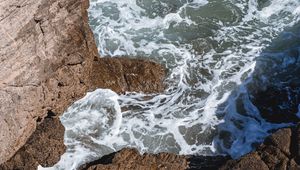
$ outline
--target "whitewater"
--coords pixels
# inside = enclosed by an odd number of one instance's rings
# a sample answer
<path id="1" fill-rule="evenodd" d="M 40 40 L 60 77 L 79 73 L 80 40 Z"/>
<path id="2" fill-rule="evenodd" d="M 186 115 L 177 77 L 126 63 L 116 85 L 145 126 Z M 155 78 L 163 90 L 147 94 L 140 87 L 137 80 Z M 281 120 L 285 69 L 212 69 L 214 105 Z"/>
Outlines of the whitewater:
<path id="1" fill-rule="evenodd" d="M 98 89 L 73 104 L 60 118 L 66 130 L 64 139 L 67 150 L 56 165 L 50 168 L 39 167 L 39 169 L 77 169 L 80 165 L 100 158 L 105 155 L 118 151 L 124 148 L 136 148 L 142 153 L 150 153 L 169 152 L 184 155 L 214 155 L 227 154 L 237 158 L 251 151 L 254 143 L 261 143 L 272 130 L 289 125 L 289 123 L 281 123 L 277 124 L 268 122 L 261 117 L 259 109 L 252 103 L 251 94 L 254 88 L 263 88 L 268 82 L 272 72 L 265 72 L 268 68 L 285 69 L 291 64 L 300 65 L 300 34 L 299 30 L 300 10 L 300 0 L 294 0 L 121 0 L 91 0 L 89 11 L 90 25 L 94 33 L 100 56 L 105 57 L 124 57 L 148 59 L 162 64 L 168 72 L 165 82 L 167 87 L 162 94 L 145 94 L 138 92 L 129 92 L 119 95 L 108 89 Z M 267 56 L 276 56 L 282 60 L 274 65 L 269 65 L 259 60 Z M 298 59 L 289 55 L 290 47 L 298 51 Z M 275 43 L 281 45 L 275 50 L 266 50 Z M 284 42 L 288 40 L 295 44 L 287 46 Z"/>

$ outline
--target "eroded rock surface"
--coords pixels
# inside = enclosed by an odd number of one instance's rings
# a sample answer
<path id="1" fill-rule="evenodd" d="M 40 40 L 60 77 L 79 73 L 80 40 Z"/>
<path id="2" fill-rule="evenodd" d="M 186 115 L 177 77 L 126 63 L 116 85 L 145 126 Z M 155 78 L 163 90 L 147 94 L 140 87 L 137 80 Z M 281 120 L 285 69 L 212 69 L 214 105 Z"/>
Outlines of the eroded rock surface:
<path id="1" fill-rule="evenodd" d="M 292 170 L 296 170 L 300 169 L 299 162 L 299 158 L 300 148 L 299 149 L 300 141 L 300 132 L 299 127 L 300 129 L 300 123 L 297 127 L 293 128 L 288 128 L 280 129 L 270 136 L 266 138 L 263 144 L 257 148 L 257 150 L 250 153 L 244 156 L 238 160 L 231 160 L 227 162 L 224 166 L 219 169 L 223 170 L 242 169 L 253 170 L 259 170 L 257 169 L 266 170 L 288 170 L 286 169 Z"/>
<path id="2" fill-rule="evenodd" d="M 105 157 L 97 161 L 93 162 L 82 168 L 82 170 L 122 170 L 126 169 L 128 170 L 132 169 L 137 170 L 156 170 L 160 169 L 175 170 L 183 170 L 187 168 L 188 166 L 187 156 L 179 156 L 175 154 L 162 153 L 158 154 L 146 154 L 140 155 L 137 150 L 133 149 L 124 149 L 119 152 Z"/>
<path id="3" fill-rule="evenodd" d="M 165 69 L 160 65 L 154 62 L 150 61 L 140 60 L 136 59 L 120 58 L 95 58 L 95 61 L 93 63 L 93 72 L 91 76 L 91 85 L 93 89 L 101 87 L 102 88 L 108 88 L 118 93 L 123 93 L 127 91 L 131 91 L 148 93 L 152 93 L 161 92 L 165 89 L 163 83 L 165 75 Z"/>
<path id="4" fill-rule="evenodd" d="M 47 114 L 60 115 L 69 105 L 87 93 L 85 92 L 99 88 L 111 88 L 117 92 L 132 91 L 140 91 L 151 93 L 162 91 L 164 87 L 162 83 L 165 74 L 162 66 L 150 61 L 123 59 L 100 59 L 94 39 L 88 23 L 87 9 L 89 5 L 89 0 L 28 0 L 24 1 L 12 0 L 5 0 L 0 2 L 0 61 L 1 65 L 0 72 L 0 164 L 6 161 L 16 154 L 7 165 L 12 165 L 15 159 L 16 166 L 26 162 L 30 165 L 43 164 L 43 161 L 36 158 L 34 149 L 31 154 L 22 152 L 32 152 L 27 148 L 33 148 L 42 143 L 47 143 L 45 139 L 37 138 L 42 133 L 48 133 L 48 131 L 37 131 L 31 136 L 36 128 L 37 122 L 42 122 Z M 60 147 L 48 145 L 49 149 L 56 153 L 60 154 Z M 15 154 L 25 143 L 29 137 L 37 140 L 29 140 L 19 152 Z M 45 128 L 51 128 L 51 125 L 46 122 Z M 56 129 L 62 134 L 63 129 Z"/>
<path id="5" fill-rule="evenodd" d="M 76 99 L 84 95 L 88 88 L 89 80 L 89 74 L 93 59 L 98 56 L 92 33 L 89 27 L 87 13 L 85 9 L 88 7 L 88 1 L 68 0 L 28 0 L 24 1 L 14 0 L 5 0 L 0 2 L 0 60 L 1 64 L 0 71 L 0 146 L 0 163 L 4 162 L 12 156 L 26 141 L 34 131 L 38 120 L 40 121 L 46 116 L 48 111 L 56 113 L 61 113 Z"/>
<path id="6" fill-rule="evenodd" d="M 7 170 L 18 169 L 23 170 L 27 170 L 36 169 L 39 164 L 43 166 L 51 166 L 60 160 L 60 156 L 64 153 L 66 148 L 64 144 L 64 128 L 60 123 L 59 119 L 55 118 L 47 117 L 42 123 L 38 125 L 36 130 L 31 136 L 24 146 L 8 161 L 1 165 L 0 164 L 0 169 Z"/>

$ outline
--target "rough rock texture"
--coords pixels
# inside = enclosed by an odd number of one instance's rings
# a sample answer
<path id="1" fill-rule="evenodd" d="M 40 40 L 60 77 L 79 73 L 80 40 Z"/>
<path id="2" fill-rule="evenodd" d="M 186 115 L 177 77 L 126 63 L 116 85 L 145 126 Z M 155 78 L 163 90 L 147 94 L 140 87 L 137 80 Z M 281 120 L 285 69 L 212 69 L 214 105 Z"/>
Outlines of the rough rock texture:
<path id="1" fill-rule="evenodd" d="M 0 72 L 0 169 L 36 169 L 37 165 L 50 166 L 56 163 L 65 149 L 63 142 L 63 134 L 64 130 L 58 119 L 52 116 L 59 115 L 73 102 L 84 95 L 86 91 L 101 87 L 106 88 L 111 88 L 117 92 L 122 93 L 126 91 L 141 91 L 150 93 L 162 91 L 164 87 L 162 81 L 165 73 L 162 67 L 150 61 L 132 60 L 119 58 L 115 59 L 98 59 L 98 53 L 92 33 L 88 25 L 88 19 L 86 10 L 88 6 L 88 0 L 1 0 L 0 5 L 0 61 L 1 65 Z M 300 169 L 300 125 L 296 128 L 288 128 L 280 130 L 272 135 L 255 151 L 246 155 L 239 160 L 228 161 L 221 169 Z M 141 155 L 135 150 L 125 149 L 120 152 L 97 161 L 87 165 L 86 169 L 186 169 L 189 164 L 191 169 L 215 169 L 223 163 L 227 158 L 220 158 L 217 162 L 213 158 L 187 157 L 164 153 L 155 155 L 149 154 Z M 285 92 L 278 94 L 270 94 L 267 89 L 264 96 L 268 96 L 265 102 L 263 96 L 256 98 L 260 101 L 253 101 L 258 103 L 270 103 L 270 105 L 260 109 L 262 114 L 267 113 L 271 108 L 276 114 L 279 106 L 284 105 L 279 101 L 287 101 Z M 278 116 L 262 115 L 271 122 L 284 122 L 299 121 L 295 117 L 299 96 L 295 95 L 295 99 L 289 100 L 293 105 L 292 110 L 287 109 L 286 113 L 291 113 L 291 118 L 278 112 Z M 274 101 L 269 102 L 270 96 Z M 297 85 L 294 90 L 299 90 Z M 212 165 L 208 166 L 209 161 Z"/>
<path id="2" fill-rule="evenodd" d="M 123 93 L 126 91 L 132 91 L 148 93 L 160 92 L 164 90 L 163 82 L 165 75 L 165 69 L 160 65 L 156 63 L 150 61 L 138 60 L 132 60 L 125 58 L 96 58 L 93 64 L 93 73 L 91 79 L 91 85 L 94 87 L 109 88 L 118 93 Z"/>
<path id="3" fill-rule="evenodd" d="M 19 169 L 25 170 L 36 169 L 39 164 L 43 166 L 50 166 L 54 164 L 59 161 L 60 157 L 65 151 L 66 147 L 64 145 L 64 138 L 63 140 L 64 132 L 64 128 L 60 123 L 59 119 L 55 118 L 47 117 L 42 123 L 38 125 L 36 130 L 29 139 L 23 147 L 8 161 L 0 166 L 0 169 L 6 170 Z"/>
<path id="4" fill-rule="evenodd" d="M 183 156 L 179 156 L 174 154 L 162 153 L 154 155 L 155 154 L 148 154 L 140 155 L 137 150 L 133 149 L 123 149 L 123 150 L 119 152 L 105 157 L 100 160 L 90 163 L 87 167 L 83 167 L 82 170 L 119 170 L 123 169 L 146 170 L 156 170 L 160 169 L 177 170 L 183 170 L 187 168 L 188 164 L 187 157 Z M 97 164 L 95 165 L 92 164 Z"/>
<path id="5" fill-rule="evenodd" d="M 223 170 L 241 169 L 254 170 L 259 170 L 257 169 L 266 170 L 285 170 L 287 169 L 292 170 L 296 170 L 300 169 L 299 161 L 300 155 L 300 137 L 299 139 L 300 133 L 300 124 L 295 128 L 287 128 L 281 129 L 277 131 L 273 134 L 267 138 L 265 140 L 263 144 L 257 148 L 257 150 L 250 153 L 244 156 L 238 160 L 231 160 L 227 162 L 224 166 L 219 169 Z"/>
<path id="6" fill-rule="evenodd" d="M 49 110 L 55 113 L 61 113 L 76 99 L 84 95 L 88 88 L 89 74 L 93 59 L 98 56 L 92 33 L 88 25 L 88 17 L 85 9 L 88 7 L 88 1 L 70 0 L 2 0 L 0 3 L 0 63 L 1 63 L 0 72 L 0 163 L 4 162 L 12 156 L 26 141 L 36 128 L 36 121 L 44 118 Z"/>
<path id="7" fill-rule="evenodd" d="M 26 141 L 35 130 L 37 122 L 43 122 L 45 128 L 52 128 L 51 124 L 42 121 L 47 114 L 53 115 L 59 115 L 73 102 L 81 97 L 88 91 L 98 87 L 115 89 L 117 92 L 132 91 L 157 92 L 163 90 L 162 81 L 164 77 L 164 69 L 159 65 L 149 61 L 125 59 L 99 59 L 97 48 L 91 31 L 88 24 L 87 8 L 89 4 L 89 0 L 28 0 L 24 1 L 14 0 L 1 0 L 0 5 L 0 61 L 1 65 L 0 72 L 0 164 L 11 158 Z M 47 164 L 49 160 L 44 161 L 35 158 L 36 150 L 32 150 L 31 156 L 26 153 L 18 153 L 22 152 L 28 152 L 27 148 L 32 148 L 46 142 L 39 138 L 41 131 L 37 131 L 31 138 L 40 139 L 33 142 L 29 140 L 26 144 L 11 160 L 20 165 L 28 160 L 27 164 L 36 166 L 36 160 L 41 164 Z M 53 145 L 48 145 L 49 149 L 60 154 L 60 148 Z"/>
<path id="8" fill-rule="evenodd" d="M 139 154 L 137 150 L 133 149 L 124 149 L 120 151 L 106 156 L 105 156 L 100 159 L 85 165 L 80 168 L 82 170 L 104 170 L 108 169 L 113 170 L 122 170 L 126 169 L 131 170 L 131 169 L 150 170 L 156 170 L 160 169 L 169 170 L 181 170 L 185 169 L 194 170 L 215 170 L 222 166 L 231 157 L 217 156 L 181 156 L 174 154 L 170 153 L 150 154 L 142 154 L 144 155 Z"/>

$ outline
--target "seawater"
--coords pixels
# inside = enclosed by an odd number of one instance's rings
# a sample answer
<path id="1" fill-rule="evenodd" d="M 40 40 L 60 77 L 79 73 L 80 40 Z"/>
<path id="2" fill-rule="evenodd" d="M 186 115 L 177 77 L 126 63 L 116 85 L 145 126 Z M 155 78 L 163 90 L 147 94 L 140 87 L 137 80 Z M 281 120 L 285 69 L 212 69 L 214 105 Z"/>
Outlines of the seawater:
<path id="1" fill-rule="evenodd" d="M 254 144 L 261 142 L 272 130 L 281 127 L 292 125 L 287 123 L 276 124 L 265 121 L 261 116 L 259 110 L 251 101 L 251 91 L 256 88 L 261 89 L 269 83 L 282 84 L 280 77 L 273 75 L 276 71 L 280 76 L 294 74 L 295 82 L 300 82 L 297 78 L 300 64 L 300 28 L 299 24 L 300 14 L 300 0 L 294 0 L 118 0 L 91 0 L 89 11 L 90 22 L 98 47 L 101 57 L 125 57 L 149 59 L 158 62 L 167 68 L 168 72 L 165 82 L 167 86 L 166 90 L 160 94 L 145 94 L 138 92 L 128 92 L 121 96 L 108 89 L 100 89 L 89 93 L 83 98 L 73 104 L 60 118 L 66 129 L 65 136 L 66 152 L 62 157 L 59 163 L 49 169 L 76 169 L 83 164 L 126 147 L 136 148 L 142 153 L 147 152 L 152 153 L 167 152 L 190 155 L 206 155 L 229 154 L 235 159 L 251 151 Z"/>

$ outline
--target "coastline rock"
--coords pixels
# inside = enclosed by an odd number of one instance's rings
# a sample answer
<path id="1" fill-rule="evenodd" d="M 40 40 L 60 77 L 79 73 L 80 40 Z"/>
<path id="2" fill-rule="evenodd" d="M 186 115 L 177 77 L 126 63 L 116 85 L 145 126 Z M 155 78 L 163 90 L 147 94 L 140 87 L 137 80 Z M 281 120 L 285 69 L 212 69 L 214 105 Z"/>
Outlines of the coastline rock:
<path id="1" fill-rule="evenodd" d="M 0 79 L 0 137 L 0 164 L 6 162 L 2 167 L 9 167 L 15 163 L 15 168 L 22 168 L 24 164 L 32 169 L 36 168 L 36 164 L 52 164 L 56 159 L 49 157 L 52 162 L 46 159 L 37 159 L 35 155 L 37 151 L 29 148 L 47 146 L 49 150 L 53 151 L 54 157 L 58 157 L 61 151 L 65 149 L 63 145 L 46 145 L 46 139 L 38 138 L 45 133 L 50 135 L 52 131 L 42 131 L 38 130 L 34 133 L 37 124 L 41 123 L 44 128 L 58 128 L 54 122 L 59 123 L 58 118 L 52 118 L 53 126 L 48 122 L 47 115 L 51 117 L 60 115 L 71 103 L 84 96 L 87 91 L 97 88 L 111 88 L 117 92 L 122 93 L 126 91 L 142 91 L 146 93 L 152 93 L 162 91 L 164 87 L 162 83 L 165 73 L 162 66 L 150 61 L 117 58 L 113 59 L 104 58 L 100 59 L 92 32 L 89 27 L 87 9 L 89 5 L 89 0 L 31 0 L 25 1 L 12 0 L 0 2 L 0 22 L 1 26 L 0 33 L 0 54 L 1 58 Z M 57 129 L 59 134 L 63 137 L 63 129 Z"/>
<path id="2" fill-rule="evenodd" d="M 91 83 L 92 89 L 101 88 L 108 88 L 118 93 L 123 93 L 127 91 L 133 92 L 154 93 L 162 92 L 165 88 L 164 89 L 163 81 L 165 77 L 165 69 L 161 65 L 151 61 L 137 59 L 119 58 L 95 58 L 93 63 L 93 67 L 91 77 Z"/>
<path id="3" fill-rule="evenodd" d="M 83 96 L 88 89 L 89 79 L 89 74 L 93 59 L 98 56 L 97 48 L 94 42 L 93 35 L 88 24 L 88 18 L 86 10 L 88 6 L 88 1 L 68 0 L 29 0 L 25 1 L 13 0 L 0 2 L 0 56 L 1 60 L 0 75 L 0 101 L 1 105 L 0 110 L 0 164 L 9 159 L 27 140 L 34 131 L 36 127 L 37 121 L 42 121 L 48 112 L 61 113 L 75 100 Z"/>
<path id="4" fill-rule="evenodd" d="M 179 170 L 183 170 L 187 168 L 188 166 L 187 156 L 181 156 L 174 154 L 165 153 L 155 154 L 146 154 L 140 155 L 138 151 L 134 149 L 124 149 L 119 152 L 109 155 L 101 159 L 86 165 L 87 166 L 80 168 L 83 170 L 117 170 L 126 169 L 145 170 L 166 169 L 170 170 L 174 169 Z"/>
<path id="5" fill-rule="evenodd" d="M 279 170 L 290 169 L 300 169 L 299 160 L 299 153 L 300 149 L 299 147 L 300 143 L 299 136 L 300 132 L 299 130 L 300 124 L 297 125 L 299 126 L 291 128 L 284 128 L 277 131 L 265 139 L 264 143 L 261 145 L 254 151 L 244 156 L 238 160 L 232 160 L 228 161 L 225 165 L 220 168 L 220 170 L 245 169 L 250 170 L 264 169 L 269 170 L 281 169 Z"/>
<path id="6" fill-rule="evenodd" d="M 254 104 L 258 108 L 260 112 L 262 117 L 266 120 L 270 122 L 277 123 L 296 123 L 300 121 L 300 119 L 297 115 L 300 98 L 299 92 L 300 90 L 299 84 L 288 84 L 286 88 L 269 86 L 265 89 L 261 89 L 257 91 L 254 92 L 254 96 L 252 100 Z"/>
<path id="7" fill-rule="evenodd" d="M 64 128 L 60 123 L 59 119 L 55 118 L 47 117 L 42 123 L 38 125 L 36 130 L 31 136 L 23 147 L 8 161 L 0 165 L 0 169 L 3 170 L 22 169 L 27 170 L 32 169 L 36 169 L 39 164 L 43 166 L 51 166 L 55 164 L 55 163 L 59 161 L 61 155 L 65 152 L 66 148 L 64 144 Z"/>
<path id="8" fill-rule="evenodd" d="M 97 59 L 99 57 L 93 36 L 88 24 L 88 18 L 86 10 L 88 6 L 88 0 L 29 0 L 25 1 L 11 0 L 4 0 L 0 5 L 0 22 L 1 26 L 0 33 L 0 61 L 2 65 L 0 69 L 0 129 L 0 169 L 36 169 L 37 165 L 50 166 L 56 163 L 61 155 L 65 150 L 63 143 L 63 137 L 64 129 L 56 116 L 62 113 L 70 104 L 84 95 L 87 91 L 97 88 L 111 88 L 120 94 L 126 91 L 141 91 L 147 93 L 161 92 L 164 88 L 162 81 L 165 73 L 161 66 L 149 61 L 123 59 L 119 58 L 113 59 Z M 274 133 L 255 151 L 243 156 L 240 160 L 229 160 L 221 169 L 300 169 L 300 130 L 299 126 L 295 128 L 285 128 Z M 215 169 L 223 164 L 227 158 L 222 158 L 218 161 L 208 161 L 217 166 L 207 166 L 207 158 L 181 156 L 166 153 L 141 155 L 134 149 L 125 149 L 113 155 L 109 155 L 107 159 L 112 161 L 103 160 L 89 164 L 85 169 L 184 169 L 188 168 L 195 169 Z M 263 96 L 268 96 L 265 102 L 265 98 L 257 97 L 258 103 L 270 103 L 270 107 L 260 108 L 264 114 L 269 109 L 277 110 L 281 103 L 269 101 L 270 97 L 279 101 L 286 101 L 286 94 L 276 95 L 267 91 Z M 287 113 L 292 114 L 291 118 L 285 115 L 276 117 L 266 115 L 265 118 L 272 122 L 295 122 L 296 105 L 292 110 L 286 110 Z M 299 98 L 295 98 L 292 104 L 298 104 Z"/>
<path id="9" fill-rule="evenodd" d="M 113 153 L 105 156 L 97 160 L 87 164 L 78 169 L 83 170 L 116 170 L 131 169 L 150 170 L 154 169 L 159 170 L 159 169 L 170 170 L 176 169 L 181 170 L 189 169 L 190 170 L 215 170 L 222 166 L 230 157 L 226 156 L 190 156 L 178 155 L 171 153 L 166 153 L 152 154 L 146 153 L 142 155 L 135 149 L 131 149 L 125 148 L 118 152 Z"/>

